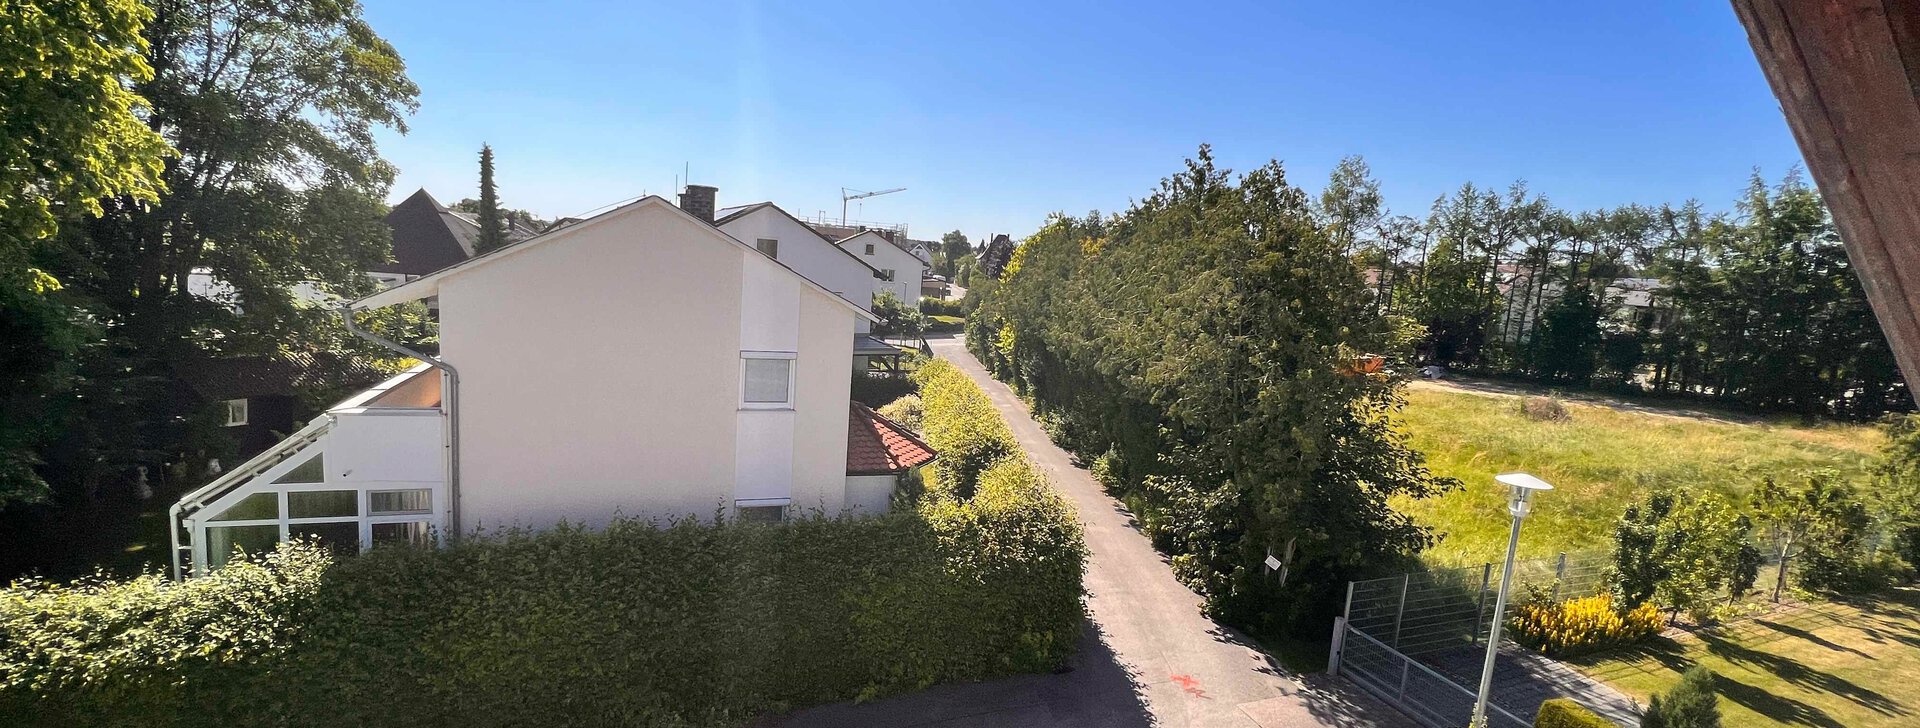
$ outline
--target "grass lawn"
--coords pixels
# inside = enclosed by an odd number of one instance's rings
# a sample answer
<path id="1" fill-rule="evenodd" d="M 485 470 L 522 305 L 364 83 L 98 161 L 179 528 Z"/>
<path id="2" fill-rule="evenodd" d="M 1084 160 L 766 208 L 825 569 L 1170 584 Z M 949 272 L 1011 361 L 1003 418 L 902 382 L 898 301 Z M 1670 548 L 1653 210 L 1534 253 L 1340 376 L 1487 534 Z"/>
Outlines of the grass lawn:
<path id="1" fill-rule="evenodd" d="M 1680 673 L 1697 662 L 1717 673 L 1724 726 L 1800 726 L 1868 728 L 1920 725 L 1920 694 L 1909 681 L 1920 675 L 1920 590 L 1908 587 L 1875 597 L 1816 604 L 1744 621 L 1715 632 L 1658 638 L 1628 651 L 1572 659 L 1576 667 L 1645 703 L 1653 693 L 1666 691 L 1678 681 Z"/>
<path id="2" fill-rule="evenodd" d="M 1862 478 L 1884 439 L 1874 426 L 1836 423 L 1809 425 L 1790 420 L 1769 421 L 1659 414 L 1640 404 L 1622 408 L 1568 402 L 1569 422 L 1537 422 L 1522 416 L 1516 396 L 1484 394 L 1423 384 L 1414 386 L 1400 423 L 1436 474 L 1457 477 L 1466 488 L 1436 499 L 1395 501 L 1394 506 L 1445 536 L 1426 558 L 1435 565 L 1468 565 L 1499 559 L 1505 548 L 1510 520 L 1505 510 L 1506 493 L 1490 480 L 1495 473 L 1518 470 L 1530 472 L 1554 484 L 1557 490 L 1540 496 L 1522 534 L 1521 557 L 1545 557 L 1557 552 L 1602 549 L 1609 543 L 1613 523 L 1632 500 L 1651 487 L 1705 488 L 1740 495 L 1769 475 L 1785 478 L 1805 469 L 1832 468 L 1845 476 Z"/>

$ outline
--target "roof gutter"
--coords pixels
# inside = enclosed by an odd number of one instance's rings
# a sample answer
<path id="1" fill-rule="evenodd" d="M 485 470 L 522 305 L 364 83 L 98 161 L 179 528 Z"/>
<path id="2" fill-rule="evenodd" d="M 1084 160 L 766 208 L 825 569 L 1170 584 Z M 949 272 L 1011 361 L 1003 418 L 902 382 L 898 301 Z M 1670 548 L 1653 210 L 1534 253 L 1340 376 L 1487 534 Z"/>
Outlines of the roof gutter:
<path id="1" fill-rule="evenodd" d="M 459 375 L 457 370 L 448 363 L 358 327 L 354 321 L 352 304 L 343 304 L 339 310 L 346 329 L 354 335 L 390 350 L 426 363 L 444 373 L 447 382 L 442 393 L 442 404 L 447 420 L 448 493 L 447 518 L 448 527 L 446 537 L 450 542 L 458 539 L 462 533 L 460 517 L 460 440 Z"/>

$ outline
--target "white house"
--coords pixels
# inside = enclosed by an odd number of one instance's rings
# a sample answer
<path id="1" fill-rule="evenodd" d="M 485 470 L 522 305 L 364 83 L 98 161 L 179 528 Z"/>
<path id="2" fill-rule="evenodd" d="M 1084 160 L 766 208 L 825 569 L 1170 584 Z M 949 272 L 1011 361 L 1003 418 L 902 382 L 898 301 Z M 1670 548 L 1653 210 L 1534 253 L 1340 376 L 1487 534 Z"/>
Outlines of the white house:
<path id="1" fill-rule="evenodd" d="M 770 201 L 716 210 L 714 225 L 722 231 L 782 263 L 866 311 L 871 311 L 876 278 L 881 273 L 860 257 L 836 245 L 830 240 Z M 870 321 L 864 317 L 856 317 L 853 330 L 860 335 L 870 331 Z"/>
<path id="2" fill-rule="evenodd" d="M 875 231 L 863 231 L 837 241 L 836 245 L 858 256 L 870 266 L 879 272 L 879 280 L 876 284 L 876 296 L 880 290 L 889 290 L 910 307 L 918 308 L 920 281 L 928 268 L 927 264 L 911 253 L 893 244 L 885 237 Z"/>
<path id="3" fill-rule="evenodd" d="M 290 536 L 309 534 L 350 549 L 499 527 L 547 527 L 563 520 L 597 527 L 618 516 L 780 518 L 790 509 L 884 511 L 892 495 L 886 481 L 932 459 L 931 449 L 849 399 L 854 321 L 873 318 L 863 307 L 712 225 L 711 195 L 684 210 L 654 196 L 454 264 L 347 305 L 354 311 L 438 297 L 441 356 L 330 409 L 295 435 L 184 498 L 174 507 L 176 564 L 189 560 L 197 573 L 222 564 L 233 545 L 257 550 Z"/>

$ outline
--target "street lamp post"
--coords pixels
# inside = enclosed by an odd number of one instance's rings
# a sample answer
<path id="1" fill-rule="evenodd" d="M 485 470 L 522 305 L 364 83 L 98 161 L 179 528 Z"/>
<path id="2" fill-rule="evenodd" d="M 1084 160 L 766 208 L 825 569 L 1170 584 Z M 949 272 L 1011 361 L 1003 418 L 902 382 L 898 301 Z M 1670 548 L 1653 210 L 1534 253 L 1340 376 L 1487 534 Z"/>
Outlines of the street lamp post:
<path id="1" fill-rule="evenodd" d="M 1530 512 L 1530 499 L 1534 492 L 1554 489 L 1551 485 L 1529 474 L 1516 472 L 1497 475 L 1494 480 L 1510 487 L 1509 511 L 1513 518 L 1501 584 L 1498 593 L 1479 687 L 1470 725 L 1479 728 L 1486 726 L 1485 714 L 1504 620 L 1505 610 L 1512 581 L 1518 540 L 1523 522 Z"/>

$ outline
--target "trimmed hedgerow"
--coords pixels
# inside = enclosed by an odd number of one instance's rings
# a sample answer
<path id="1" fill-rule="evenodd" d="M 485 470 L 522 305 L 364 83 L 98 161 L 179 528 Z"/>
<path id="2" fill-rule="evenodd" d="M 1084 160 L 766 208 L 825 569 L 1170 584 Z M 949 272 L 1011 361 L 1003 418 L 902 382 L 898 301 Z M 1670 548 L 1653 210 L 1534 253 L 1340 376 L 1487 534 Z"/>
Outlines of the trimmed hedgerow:
<path id="1" fill-rule="evenodd" d="M 934 463 L 936 480 L 962 498 L 972 494 L 982 472 L 1003 459 L 1019 456 L 1020 451 L 1009 428 L 980 387 L 952 364 L 944 360 L 931 360 L 915 372 L 911 378 L 919 386 L 923 415 L 923 433 L 926 440 L 940 455 Z"/>
<path id="2" fill-rule="evenodd" d="M 977 405 L 928 407 L 926 425 L 949 435 L 994 439 L 1000 456 L 974 466 L 967 481 L 937 476 L 913 507 L 875 517 L 802 517 L 780 524 L 618 521 L 597 532 L 575 527 L 495 534 L 436 551 L 386 547 L 327 567 L 323 551 L 292 544 L 256 563 L 235 563 L 211 576 L 175 585 L 154 574 L 123 582 L 96 580 L 67 587 L 28 581 L 5 590 L 0 610 L 0 713 L 25 726 L 83 725 L 476 726 L 552 725 L 738 726 L 768 712 L 1057 667 L 1071 651 L 1082 622 L 1083 535 L 1070 507 L 1012 446 L 1003 422 L 950 422 L 980 415 Z M 985 397 L 965 378 L 941 381 L 933 401 L 962 403 Z"/>

